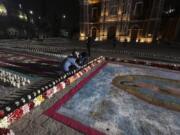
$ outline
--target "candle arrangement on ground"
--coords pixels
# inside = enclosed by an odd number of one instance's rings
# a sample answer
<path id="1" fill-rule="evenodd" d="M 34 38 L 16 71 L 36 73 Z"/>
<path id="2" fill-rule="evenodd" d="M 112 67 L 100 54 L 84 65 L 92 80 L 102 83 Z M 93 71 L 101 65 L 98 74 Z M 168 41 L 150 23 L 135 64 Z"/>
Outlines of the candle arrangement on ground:
<path id="1" fill-rule="evenodd" d="M 56 79 L 51 81 L 41 87 L 33 90 L 28 94 L 23 95 L 23 96 L 18 99 L 15 100 L 8 105 L 6 105 L 0 109 L 0 128 L 7 128 L 13 123 L 17 120 L 21 118 L 26 114 L 32 110 L 33 108 L 38 106 L 42 103 L 47 99 L 51 98 L 54 94 L 64 89 L 66 86 L 71 84 L 78 79 L 91 70 L 97 65 L 103 62 L 105 59 L 104 57 L 100 57 L 91 61 L 87 64 L 85 65 L 79 70 L 70 71 L 70 72 L 61 75 Z"/>
<path id="2" fill-rule="evenodd" d="M 147 66 L 158 67 L 168 69 L 176 70 L 180 70 L 180 64 L 174 64 L 161 62 L 157 62 L 145 60 L 135 59 L 126 59 L 111 57 L 106 57 L 106 60 L 114 62 L 121 62 L 133 64 L 145 65 Z"/>
<path id="3" fill-rule="evenodd" d="M 14 87 L 21 88 L 19 87 L 27 85 L 31 83 L 30 79 L 27 78 L 22 76 L 15 73 L 13 73 L 0 69 L 0 81 L 2 81 L 4 83 Z"/>

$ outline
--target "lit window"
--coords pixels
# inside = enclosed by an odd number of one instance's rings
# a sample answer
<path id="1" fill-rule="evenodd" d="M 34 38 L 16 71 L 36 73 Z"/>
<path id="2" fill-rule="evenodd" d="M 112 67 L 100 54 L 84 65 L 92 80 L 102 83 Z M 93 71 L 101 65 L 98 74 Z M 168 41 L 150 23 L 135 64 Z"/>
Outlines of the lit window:
<path id="1" fill-rule="evenodd" d="M 98 0 L 88 0 L 88 3 L 91 4 L 95 4 L 101 2 Z"/>
<path id="2" fill-rule="evenodd" d="M 6 7 L 2 4 L 0 4 L 0 16 L 6 16 L 7 15 L 7 11 Z"/>

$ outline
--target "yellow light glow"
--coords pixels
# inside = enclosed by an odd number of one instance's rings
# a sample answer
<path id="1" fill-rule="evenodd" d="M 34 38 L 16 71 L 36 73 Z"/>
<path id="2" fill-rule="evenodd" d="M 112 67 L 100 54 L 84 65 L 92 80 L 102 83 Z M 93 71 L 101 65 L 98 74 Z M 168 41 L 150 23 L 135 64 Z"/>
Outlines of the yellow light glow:
<path id="1" fill-rule="evenodd" d="M 82 41 L 86 40 L 85 37 L 80 37 L 79 40 Z"/>
<path id="2" fill-rule="evenodd" d="M 130 42 L 131 40 L 132 39 L 128 36 L 121 36 L 119 40 L 121 41 L 119 42 L 126 42 L 124 41 Z"/>
<path id="3" fill-rule="evenodd" d="M 131 41 L 130 37 L 125 38 L 127 39 L 127 42 L 130 42 Z"/>
<path id="4" fill-rule="evenodd" d="M 88 0 L 88 3 L 91 4 L 96 4 L 100 2 L 100 0 Z"/>
<path id="5" fill-rule="evenodd" d="M 108 16 L 108 11 L 107 12 L 106 10 L 105 15 Z"/>
<path id="6" fill-rule="evenodd" d="M 144 38 L 140 38 L 140 42 L 143 43 L 145 42 L 145 39 Z"/>
<path id="7" fill-rule="evenodd" d="M 20 11 L 19 10 L 19 14 L 18 17 L 22 20 L 27 21 L 28 19 L 26 14 Z"/>
<path id="8" fill-rule="evenodd" d="M 152 38 L 146 38 L 146 42 L 149 43 L 151 43 L 152 42 Z"/>
<path id="9" fill-rule="evenodd" d="M 87 39 L 86 38 L 85 33 L 81 32 L 80 35 L 80 36 L 79 40 L 83 41 Z"/>
<path id="10" fill-rule="evenodd" d="M 20 14 L 19 17 L 21 19 L 23 19 L 24 18 L 22 14 Z"/>
<path id="11" fill-rule="evenodd" d="M 120 40 L 121 42 L 125 42 L 125 37 L 122 37 L 121 35 Z"/>
<path id="12" fill-rule="evenodd" d="M 140 43 L 151 43 L 152 41 L 152 37 L 140 37 L 135 41 L 138 42 L 140 41 Z"/>
<path id="13" fill-rule="evenodd" d="M 7 15 L 7 11 L 6 7 L 2 4 L 0 4 L 0 15 L 2 16 L 6 16 Z"/>
<path id="14" fill-rule="evenodd" d="M 105 13 L 101 12 L 101 16 L 104 16 L 104 14 Z"/>
<path id="15" fill-rule="evenodd" d="M 149 37 L 151 37 L 153 35 L 149 33 L 148 36 Z"/>
<path id="16" fill-rule="evenodd" d="M 96 36 L 95 41 L 99 41 L 99 37 L 98 39 Z"/>
<path id="17" fill-rule="evenodd" d="M 83 37 L 86 35 L 84 33 L 80 33 L 80 36 Z"/>
<path id="18" fill-rule="evenodd" d="M 121 15 L 122 13 L 122 11 L 120 9 L 118 12 L 118 15 Z"/>

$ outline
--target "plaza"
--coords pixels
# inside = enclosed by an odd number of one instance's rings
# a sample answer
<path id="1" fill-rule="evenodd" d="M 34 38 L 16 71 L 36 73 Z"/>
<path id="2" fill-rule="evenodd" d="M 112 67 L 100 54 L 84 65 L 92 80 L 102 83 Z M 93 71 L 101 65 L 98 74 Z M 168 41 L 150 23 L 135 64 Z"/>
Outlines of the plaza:
<path id="1" fill-rule="evenodd" d="M 175 53 L 166 57 L 161 57 L 166 53 L 166 49 L 162 49 L 158 55 L 153 47 L 147 48 L 128 47 L 118 46 L 119 50 L 115 49 L 108 43 L 97 43 L 91 48 L 92 54 L 90 62 L 103 56 L 102 62 L 98 64 L 93 64 L 85 73 L 82 68 L 82 74 L 80 78 L 75 77 L 77 71 L 68 74 L 65 78 L 59 66 L 65 57 L 71 53 L 75 49 L 82 51 L 86 51 L 86 47 L 84 42 L 79 42 L 61 38 L 49 39 L 43 42 L 35 41 L 17 40 L 1 41 L 1 73 L 11 78 L 9 82 L 1 79 L 1 107 L 4 108 L 4 114 L 10 123 L 0 126 L 9 127 L 13 130 L 15 134 L 37 134 L 41 135 L 48 134 L 113 134 L 155 134 L 159 133 L 164 134 L 179 134 L 179 127 L 178 123 L 180 106 L 179 101 L 179 86 L 180 76 L 179 71 L 180 67 L 179 62 L 179 55 Z M 21 110 L 28 112 L 17 117 L 15 114 L 22 104 L 24 109 L 21 106 Z M 37 104 L 30 109 L 26 105 L 31 103 Z M 41 100 L 37 103 L 36 98 L 42 95 Z M 68 101 L 60 103 L 67 95 Z M 116 81 L 122 81 L 121 85 Z M 132 52 L 137 49 L 136 53 Z M 147 50 L 149 54 L 145 53 Z M 2 119 L 1 124 L 4 123 Z M 143 117 L 141 118 L 142 113 Z"/>
<path id="2" fill-rule="evenodd" d="M 41 0 L 1 0 L 0 3 L 0 135 L 180 135 L 180 24 L 180 5 L 178 0 L 71 0 L 55 1 Z"/>

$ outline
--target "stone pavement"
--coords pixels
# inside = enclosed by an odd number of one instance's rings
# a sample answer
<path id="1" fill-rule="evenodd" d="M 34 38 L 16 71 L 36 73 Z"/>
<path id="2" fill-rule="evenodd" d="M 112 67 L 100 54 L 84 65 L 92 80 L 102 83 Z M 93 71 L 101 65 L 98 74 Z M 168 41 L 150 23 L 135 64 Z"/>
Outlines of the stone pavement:
<path id="1" fill-rule="evenodd" d="M 88 74 L 92 72 L 92 71 L 88 73 L 71 85 L 70 85 L 63 90 L 56 94 L 52 98 L 47 100 L 39 106 L 37 107 L 29 113 L 27 114 L 21 119 L 11 125 L 10 128 L 11 129 L 15 132 L 16 135 L 82 135 L 82 134 L 75 130 L 71 128 L 70 128 L 63 124 L 54 120 L 47 116 L 43 114 L 42 113 L 52 106 L 55 103 L 72 88 L 85 77 L 89 75 Z"/>
<path id="2" fill-rule="evenodd" d="M 39 106 L 37 107 L 29 113 L 24 116 L 24 117 L 13 124 L 10 128 L 14 131 L 16 135 L 79 135 L 80 133 L 64 125 L 63 124 L 52 119 L 43 114 L 42 113 L 50 107 L 57 101 L 66 93 L 70 90 L 73 85 L 70 88 L 70 86 L 58 93 L 53 97 L 52 98 L 47 100 Z"/>
<path id="3" fill-rule="evenodd" d="M 74 86 L 77 82 L 81 81 L 79 80 L 72 85 L 68 87 L 62 91 L 58 93 L 53 97 L 51 99 L 47 100 L 40 106 L 36 108 L 31 112 L 23 117 L 23 118 L 19 120 L 10 127 L 15 133 L 17 135 L 80 135 L 81 133 L 70 128 L 65 125 L 50 118 L 45 115 L 41 114 L 50 107 L 57 101 Z M 180 55 L 179 50 L 173 49 L 167 50 L 169 49 L 163 48 L 165 49 L 159 48 L 138 48 L 134 47 L 124 46 L 120 44 L 115 48 L 112 47 L 110 42 L 103 42 L 99 43 L 95 43 L 92 47 L 92 56 L 99 56 L 101 55 L 115 57 L 126 57 L 135 58 L 137 57 L 131 54 L 134 52 L 140 52 L 155 54 L 161 54 L 161 58 L 158 57 L 153 60 L 157 60 L 161 59 L 161 61 L 165 60 L 169 62 L 179 63 L 180 61 L 179 59 L 171 59 L 171 57 L 168 59 L 164 59 L 163 55 L 164 56 L 169 56 L 176 57 L 180 58 Z M 82 50 L 86 50 L 86 47 L 85 42 L 72 41 L 64 39 L 54 39 L 50 40 L 45 40 L 44 42 L 34 41 L 28 41 L 24 40 L 20 41 L 19 40 L 7 41 L 0 42 L 0 46 L 3 47 L 8 48 L 25 49 L 29 50 L 25 47 L 33 47 L 46 48 L 45 52 L 47 51 L 49 52 L 49 48 L 59 48 L 60 50 L 64 48 L 70 50 L 65 53 L 70 53 L 72 49 L 76 48 Z M 131 53 L 120 53 L 126 51 L 125 52 L 127 51 Z M 53 52 L 53 51 L 49 53 L 56 53 L 58 52 Z"/>
<path id="4" fill-rule="evenodd" d="M 144 58 L 152 60 L 161 60 L 167 62 L 171 62 L 180 63 L 180 48 L 177 48 L 169 47 L 166 45 L 151 45 L 147 44 L 145 45 L 141 44 L 137 45 L 133 45 L 132 43 L 118 43 L 116 47 L 117 48 L 113 48 L 111 41 L 107 41 L 105 42 L 95 42 L 92 46 L 92 55 L 101 55 L 117 57 L 127 57 L 140 58 L 144 59 Z M 45 39 L 42 43 L 42 41 L 30 40 L 16 40 L 0 42 L 0 46 L 8 47 L 8 46 L 12 48 L 12 47 L 20 49 L 27 49 L 38 48 L 42 51 L 46 51 L 54 53 L 61 53 L 60 49 L 61 50 L 69 50 L 69 52 L 73 49 L 82 50 L 86 51 L 86 43 L 85 41 L 81 42 L 79 41 L 66 39 L 60 38 L 53 38 L 49 39 Z M 52 49 L 55 48 L 54 50 Z"/>

